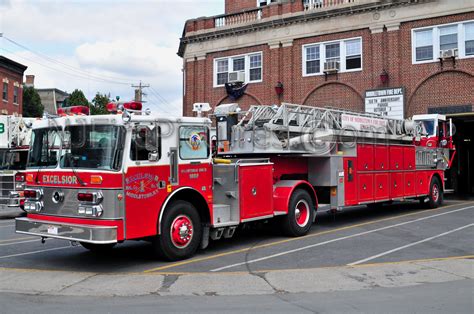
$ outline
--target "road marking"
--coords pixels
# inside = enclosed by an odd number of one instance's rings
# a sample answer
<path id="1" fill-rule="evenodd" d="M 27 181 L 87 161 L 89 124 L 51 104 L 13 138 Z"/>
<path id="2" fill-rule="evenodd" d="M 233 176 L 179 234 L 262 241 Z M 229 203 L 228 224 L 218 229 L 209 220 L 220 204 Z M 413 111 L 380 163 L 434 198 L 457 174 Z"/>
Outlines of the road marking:
<path id="1" fill-rule="evenodd" d="M 53 248 L 48 249 L 35 251 L 22 253 L 15 254 L 3 256 L 0 256 L 0 259 L 8 258 L 13 257 L 28 255 L 33 254 L 45 252 L 57 250 L 71 248 L 73 248 L 73 246 L 67 246 L 63 247 Z"/>
<path id="2" fill-rule="evenodd" d="M 22 237 L 20 238 L 14 238 L 10 239 L 0 240 L 0 243 L 10 242 L 20 240 L 33 239 L 36 237 Z"/>
<path id="3" fill-rule="evenodd" d="M 5 243 L 0 244 L 0 246 L 6 246 L 25 243 L 35 242 L 39 242 L 39 239 L 35 239 L 33 240 L 21 241 L 17 242 Z"/>
<path id="4" fill-rule="evenodd" d="M 311 234 L 305 236 L 276 241 L 265 244 L 224 252 L 205 257 L 191 259 L 184 261 L 177 262 L 143 271 L 146 273 L 158 271 L 190 264 L 198 263 L 204 261 L 215 259 L 226 256 L 250 251 L 262 248 L 274 246 L 290 242 L 302 240 L 318 236 L 337 232 L 374 224 L 376 223 L 394 220 L 401 218 L 417 215 L 424 213 L 445 209 L 457 206 L 461 206 L 469 204 L 473 202 L 466 202 L 462 203 L 458 203 L 433 209 L 414 212 L 376 220 L 366 222 L 347 226 Z"/>
<path id="5" fill-rule="evenodd" d="M 16 224 L 12 224 L 10 225 L 0 225 L 0 228 L 10 227 L 14 227 L 15 225 Z"/>
<path id="6" fill-rule="evenodd" d="M 357 237 L 401 226 L 425 220 L 449 214 L 454 213 L 468 209 L 474 208 L 474 206 L 470 206 L 468 207 L 462 208 L 442 213 L 429 216 L 422 217 L 417 219 L 404 222 L 379 228 L 367 231 L 362 232 L 347 236 L 341 237 L 318 243 L 290 250 L 285 251 L 255 259 L 243 262 L 233 264 L 225 266 L 210 270 L 212 272 L 217 272 L 222 270 L 244 265 L 258 262 L 281 256 L 324 245 Z"/>
<path id="7" fill-rule="evenodd" d="M 474 259 L 474 255 L 464 255 L 462 256 L 455 256 L 432 258 L 410 260 L 406 260 L 389 262 L 372 263 L 356 265 L 355 266 L 341 265 L 324 266 L 309 268 L 295 268 L 273 269 L 266 269 L 252 270 L 252 273 L 260 273 L 281 272 L 308 271 L 320 269 L 348 268 L 358 268 L 371 266 L 371 267 L 388 265 L 399 264 L 416 263 L 436 261 L 456 260 L 463 259 Z M 243 271 L 212 272 L 200 271 L 194 272 L 190 271 L 162 272 L 156 272 L 150 273 L 156 275 L 175 275 L 179 276 L 184 275 L 236 275 L 247 274 L 250 272 L 247 270 Z M 125 274 L 134 274 L 136 273 L 130 272 L 125 272 Z M 9 268 L 5 268 L 6 270 L 11 269 Z M 0 266 L 0 270 L 2 269 Z"/>
<path id="8" fill-rule="evenodd" d="M 405 249 L 422 243 L 427 242 L 440 237 L 471 227 L 474 226 L 474 224 L 470 224 L 462 227 L 451 230 L 431 237 L 418 241 L 409 244 L 390 250 L 372 256 L 352 263 L 346 265 L 349 266 L 353 266 L 358 265 L 377 258 Z"/>

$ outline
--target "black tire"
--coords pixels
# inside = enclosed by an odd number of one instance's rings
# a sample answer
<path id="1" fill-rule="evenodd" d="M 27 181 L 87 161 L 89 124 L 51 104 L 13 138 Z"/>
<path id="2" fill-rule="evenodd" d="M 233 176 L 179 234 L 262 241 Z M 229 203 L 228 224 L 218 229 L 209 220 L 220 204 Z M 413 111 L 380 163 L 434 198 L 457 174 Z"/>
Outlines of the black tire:
<path id="1" fill-rule="evenodd" d="M 116 243 L 106 244 L 97 244 L 82 242 L 80 242 L 81 245 L 88 250 L 97 254 L 100 254 L 108 252 L 116 245 Z"/>
<path id="2" fill-rule="evenodd" d="M 424 203 L 425 207 L 432 209 L 436 208 L 442 205 L 443 201 L 443 188 L 440 181 L 438 177 L 434 176 L 433 176 L 432 180 L 431 180 L 429 193 L 428 198 L 428 202 Z"/>
<path id="3" fill-rule="evenodd" d="M 200 217 L 196 209 L 191 203 L 184 201 L 175 201 L 166 208 L 161 223 L 161 234 L 157 236 L 153 243 L 157 255 L 170 261 L 186 259 L 194 255 L 200 244 L 202 236 L 202 229 Z M 181 226 L 184 229 L 182 234 L 177 228 Z"/>
<path id="4" fill-rule="evenodd" d="M 296 189 L 293 193 L 290 199 L 288 211 L 288 214 L 282 218 L 282 228 L 285 235 L 295 237 L 302 236 L 306 234 L 310 231 L 313 221 L 314 213 L 314 206 L 313 201 L 311 197 L 308 192 L 302 189 Z"/>

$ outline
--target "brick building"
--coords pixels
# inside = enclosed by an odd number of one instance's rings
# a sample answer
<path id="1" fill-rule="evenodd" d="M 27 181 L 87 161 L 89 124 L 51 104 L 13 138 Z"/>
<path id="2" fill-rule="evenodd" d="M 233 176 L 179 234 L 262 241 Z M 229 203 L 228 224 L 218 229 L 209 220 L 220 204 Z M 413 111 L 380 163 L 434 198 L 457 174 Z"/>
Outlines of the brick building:
<path id="1" fill-rule="evenodd" d="M 0 114 L 5 115 L 19 115 L 22 113 L 23 93 L 23 75 L 27 67 L 3 56 L 0 56 L 0 75 L 2 94 L 2 101 L 0 107 Z"/>
<path id="2" fill-rule="evenodd" d="M 359 111 L 366 111 L 366 93 L 372 90 L 394 88 L 402 91 L 403 98 L 397 116 L 404 117 L 425 113 L 447 113 L 456 119 L 460 144 L 458 172 L 467 165 L 469 175 L 466 183 L 473 186 L 474 161 L 464 149 L 471 150 L 468 129 L 474 127 L 473 107 L 474 99 L 474 2 L 470 0 L 248 0 L 238 1 L 225 0 L 225 14 L 186 21 L 178 53 L 183 59 L 183 115 L 192 115 L 192 104 L 196 102 L 208 102 L 213 106 L 223 103 L 238 102 L 244 109 L 251 104 L 274 104 L 285 102 L 309 105 L 338 107 Z M 237 99 L 231 99 L 224 85 L 230 81 L 243 81 L 247 86 L 243 95 Z"/>

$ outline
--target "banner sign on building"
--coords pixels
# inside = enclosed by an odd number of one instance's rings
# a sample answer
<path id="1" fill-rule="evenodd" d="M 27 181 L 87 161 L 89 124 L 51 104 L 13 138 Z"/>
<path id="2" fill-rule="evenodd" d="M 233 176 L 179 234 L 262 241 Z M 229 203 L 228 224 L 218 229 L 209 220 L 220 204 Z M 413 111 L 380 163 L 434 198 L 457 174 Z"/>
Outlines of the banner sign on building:
<path id="1" fill-rule="evenodd" d="M 397 119 L 404 119 L 404 88 L 387 88 L 389 89 L 368 90 L 365 94 L 365 111 L 369 113 L 373 113 L 378 114 L 382 116 Z"/>
<path id="2" fill-rule="evenodd" d="M 360 131 L 369 131 L 376 132 L 382 130 L 386 130 L 388 124 L 387 120 L 369 117 L 360 116 L 347 114 L 341 114 L 341 124 L 344 129 L 350 129 Z"/>

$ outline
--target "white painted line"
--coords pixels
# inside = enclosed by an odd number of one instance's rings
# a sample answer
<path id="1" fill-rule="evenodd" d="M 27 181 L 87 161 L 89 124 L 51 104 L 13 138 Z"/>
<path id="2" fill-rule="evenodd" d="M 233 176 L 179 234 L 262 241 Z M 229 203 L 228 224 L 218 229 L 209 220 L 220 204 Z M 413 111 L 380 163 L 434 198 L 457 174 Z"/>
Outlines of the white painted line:
<path id="1" fill-rule="evenodd" d="M 35 251 L 22 253 L 15 254 L 3 256 L 0 256 L 0 259 L 8 258 L 13 257 L 28 255 L 33 254 L 45 252 L 50 251 L 58 250 L 62 249 L 73 248 L 73 246 L 64 246 L 66 247 L 61 247 L 48 249 Z"/>
<path id="2" fill-rule="evenodd" d="M 379 228 L 363 232 L 326 241 L 290 250 L 278 253 L 255 259 L 243 262 L 233 264 L 210 270 L 212 272 L 217 272 L 222 270 L 244 265 L 254 263 L 273 258 L 297 252 L 316 247 L 340 241 L 357 237 L 388 229 L 394 228 L 400 226 L 425 220 L 449 214 L 458 212 L 469 209 L 474 208 L 474 206 L 470 206 L 468 207 L 462 208 L 446 212 L 428 216 L 400 223 Z"/>
<path id="3" fill-rule="evenodd" d="M 10 225 L 0 225 L 0 228 L 10 227 L 14 227 L 15 225 L 16 224 L 12 224 Z"/>
<path id="4" fill-rule="evenodd" d="M 379 254 L 360 260 L 349 264 L 346 265 L 348 266 L 353 266 L 358 265 L 377 258 L 390 254 L 415 245 L 430 241 L 437 238 L 456 232 L 474 226 L 474 224 L 471 224 L 458 228 L 439 234 L 435 236 L 431 237 L 418 241 L 399 247 Z"/>
<path id="5" fill-rule="evenodd" d="M 40 243 L 40 239 L 36 239 L 34 240 L 22 241 L 16 242 L 6 243 L 0 244 L 0 246 L 6 246 L 18 244 L 25 243 L 36 242 Z"/>

